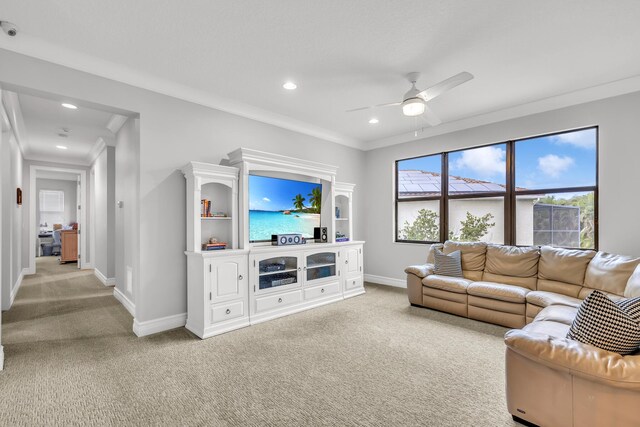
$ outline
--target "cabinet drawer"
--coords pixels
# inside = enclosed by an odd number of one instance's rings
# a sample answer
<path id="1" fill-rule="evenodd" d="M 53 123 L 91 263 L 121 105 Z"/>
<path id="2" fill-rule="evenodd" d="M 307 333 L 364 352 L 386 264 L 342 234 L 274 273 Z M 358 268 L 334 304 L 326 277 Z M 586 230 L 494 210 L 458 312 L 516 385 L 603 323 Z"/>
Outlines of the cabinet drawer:
<path id="1" fill-rule="evenodd" d="M 340 287 L 338 282 L 333 282 L 335 283 L 330 283 L 325 285 L 307 289 L 304 290 L 304 300 L 310 300 L 336 294 L 340 292 Z"/>
<path id="2" fill-rule="evenodd" d="M 345 290 L 349 290 L 362 287 L 363 285 L 363 280 L 362 276 L 357 276 L 359 277 L 353 277 L 346 279 L 345 284 Z"/>
<path id="3" fill-rule="evenodd" d="M 291 292 L 280 294 L 257 298 L 256 299 L 256 312 L 262 312 L 275 309 L 286 306 L 298 303 L 302 301 L 302 291 L 294 291 Z"/>
<path id="4" fill-rule="evenodd" d="M 211 322 L 215 323 L 240 317 L 244 316 L 245 312 L 244 301 L 238 301 L 230 303 L 224 304 L 219 304 L 211 307 Z"/>

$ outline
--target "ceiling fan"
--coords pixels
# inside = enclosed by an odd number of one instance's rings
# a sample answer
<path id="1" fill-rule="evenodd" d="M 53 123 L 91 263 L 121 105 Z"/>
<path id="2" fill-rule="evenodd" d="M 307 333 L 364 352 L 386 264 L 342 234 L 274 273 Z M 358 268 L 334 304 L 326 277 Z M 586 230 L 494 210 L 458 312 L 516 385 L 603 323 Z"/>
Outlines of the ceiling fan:
<path id="1" fill-rule="evenodd" d="M 406 78 L 412 85 L 411 89 L 404 95 L 402 101 L 352 109 L 346 112 L 352 112 L 376 108 L 401 105 L 403 114 L 407 116 L 421 116 L 432 126 L 436 126 L 442 122 L 427 105 L 428 102 L 446 92 L 474 78 L 474 76 L 467 72 L 462 72 L 438 83 L 425 90 L 419 90 L 415 85 L 421 74 L 417 72 L 408 73 Z"/>

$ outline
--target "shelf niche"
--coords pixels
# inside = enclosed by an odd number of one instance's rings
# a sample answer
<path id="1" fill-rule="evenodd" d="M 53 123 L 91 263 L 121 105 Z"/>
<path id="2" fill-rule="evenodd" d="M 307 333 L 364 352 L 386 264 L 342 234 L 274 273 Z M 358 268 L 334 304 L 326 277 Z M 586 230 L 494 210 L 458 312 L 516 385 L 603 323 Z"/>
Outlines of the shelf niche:
<path id="1" fill-rule="evenodd" d="M 198 252 L 203 252 L 202 245 L 208 242 L 210 238 L 214 238 L 218 241 L 227 243 L 226 249 L 238 249 L 237 231 L 238 227 L 238 214 L 237 210 L 238 202 L 238 169 L 232 167 L 195 162 L 191 162 L 181 169 L 187 181 L 187 251 Z M 207 199 L 211 201 L 211 212 L 224 212 L 228 217 L 202 217 L 201 212 L 201 199 Z"/>

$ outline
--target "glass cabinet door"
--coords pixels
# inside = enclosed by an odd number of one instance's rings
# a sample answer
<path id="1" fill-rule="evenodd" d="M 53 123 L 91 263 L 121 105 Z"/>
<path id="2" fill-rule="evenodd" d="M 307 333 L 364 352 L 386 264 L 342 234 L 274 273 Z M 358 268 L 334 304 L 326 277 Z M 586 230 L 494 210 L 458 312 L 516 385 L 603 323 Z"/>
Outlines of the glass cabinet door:
<path id="1" fill-rule="evenodd" d="M 322 252 L 306 256 L 306 281 L 311 281 L 334 277 L 336 276 L 336 252 Z"/>
<path id="2" fill-rule="evenodd" d="M 259 283 L 259 289 L 261 290 L 279 287 L 294 284 L 298 282 L 298 261 L 297 257 L 285 256 L 275 257 L 259 261 L 258 269 Z"/>

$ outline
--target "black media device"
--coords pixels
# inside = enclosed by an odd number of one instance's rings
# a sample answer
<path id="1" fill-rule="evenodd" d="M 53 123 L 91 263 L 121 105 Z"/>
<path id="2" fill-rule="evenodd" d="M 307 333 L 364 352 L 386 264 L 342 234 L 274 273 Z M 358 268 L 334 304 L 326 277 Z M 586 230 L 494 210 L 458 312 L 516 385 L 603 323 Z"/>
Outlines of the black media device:
<path id="1" fill-rule="evenodd" d="M 278 245 L 276 246 L 285 245 L 294 245 L 305 244 L 306 240 L 302 236 L 301 234 L 273 234 L 271 240 L 272 245 Z"/>
<path id="2" fill-rule="evenodd" d="M 314 238 L 316 243 L 327 243 L 328 241 L 328 236 L 327 227 L 314 227 Z"/>

